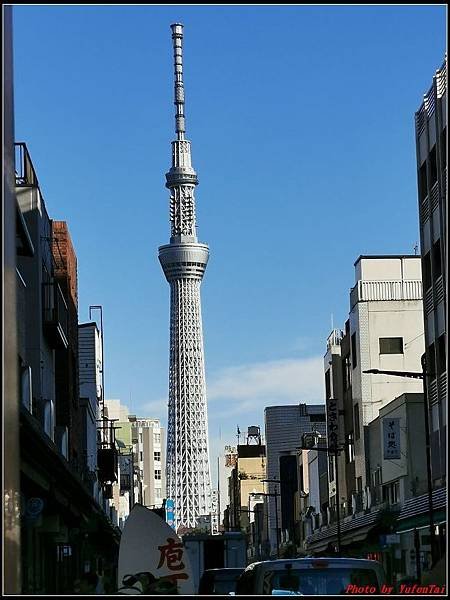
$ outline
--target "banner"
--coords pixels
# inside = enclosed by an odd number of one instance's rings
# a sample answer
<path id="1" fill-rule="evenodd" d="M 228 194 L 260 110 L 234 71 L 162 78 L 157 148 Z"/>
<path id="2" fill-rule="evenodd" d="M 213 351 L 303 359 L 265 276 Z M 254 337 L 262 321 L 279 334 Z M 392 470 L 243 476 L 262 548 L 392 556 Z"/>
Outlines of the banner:
<path id="1" fill-rule="evenodd" d="M 121 538 L 119 550 L 118 575 L 118 594 L 139 594 L 194 595 L 194 586 L 191 568 L 186 550 L 181 540 L 164 519 L 140 504 L 136 504 L 132 509 L 125 523 Z"/>

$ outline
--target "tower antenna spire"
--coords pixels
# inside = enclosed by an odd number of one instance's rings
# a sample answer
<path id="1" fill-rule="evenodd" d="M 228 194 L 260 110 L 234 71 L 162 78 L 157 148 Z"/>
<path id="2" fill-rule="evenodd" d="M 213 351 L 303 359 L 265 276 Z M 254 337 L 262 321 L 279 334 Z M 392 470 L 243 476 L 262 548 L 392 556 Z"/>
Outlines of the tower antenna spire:
<path id="1" fill-rule="evenodd" d="M 175 23 L 171 25 L 172 33 L 174 60 L 174 103 L 176 107 L 175 124 L 175 129 L 178 140 L 184 140 L 185 128 L 185 123 L 184 106 L 185 102 L 183 76 L 183 50 L 182 46 L 183 36 L 183 25 L 179 23 Z"/>

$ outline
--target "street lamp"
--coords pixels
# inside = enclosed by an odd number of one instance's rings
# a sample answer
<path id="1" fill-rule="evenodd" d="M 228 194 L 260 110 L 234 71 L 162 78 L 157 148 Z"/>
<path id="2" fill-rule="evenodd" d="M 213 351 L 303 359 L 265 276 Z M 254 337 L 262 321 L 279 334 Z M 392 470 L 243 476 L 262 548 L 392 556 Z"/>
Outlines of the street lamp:
<path id="1" fill-rule="evenodd" d="M 341 554 L 341 539 L 340 516 L 340 497 L 339 482 L 338 459 L 338 455 L 344 448 L 340 447 L 336 444 L 331 447 L 325 446 L 318 446 L 317 443 L 318 440 L 325 437 L 314 431 L 303 434 L 302 439 L 302 446 L 297 449 L 310 450 L 325 451 L 335 457 L 336 496 L 336 508 L 337 530 L 337 553 L 340 558 Z"/>
<path id="2" fill-rule="evenodd" d="M 426 378 L 435 376 L 435 374 L 427 372 L 426 367 L 426 354 L 423 354 L 421 358 L 422 372 L 396 371 L 373 369 L 364 370 L 363 373 L 374 374 L 382 374 L 423 380 L 424 412 L 424 423 L 425 431 L 426 453 L 427 479 L 428 493 L 429 520 L 430 536 L 431 558 L 431 566 L 434 566 L 436 559 L 436 553 L 435 532 L 433 514 L 432 485 L 431 466 L 431 450 L 429 426 L 429 410 L 427 388 Z"/>

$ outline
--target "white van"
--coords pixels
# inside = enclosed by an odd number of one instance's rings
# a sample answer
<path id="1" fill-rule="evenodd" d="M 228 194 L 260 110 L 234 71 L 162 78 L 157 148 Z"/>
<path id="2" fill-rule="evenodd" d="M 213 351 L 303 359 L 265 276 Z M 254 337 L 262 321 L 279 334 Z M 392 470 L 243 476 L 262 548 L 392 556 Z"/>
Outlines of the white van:
<path id="1" fill-rule="evenodd" d="M 361 559 L 331 557 L 333 558 L 307 558 L 274 560 L 258 562 L 249 565 L 238 579 L 236 589 L 236 595 L 307 595 L 378 594 L 386 582 L 385 575 L 382 565 L 377 561 Z"/>

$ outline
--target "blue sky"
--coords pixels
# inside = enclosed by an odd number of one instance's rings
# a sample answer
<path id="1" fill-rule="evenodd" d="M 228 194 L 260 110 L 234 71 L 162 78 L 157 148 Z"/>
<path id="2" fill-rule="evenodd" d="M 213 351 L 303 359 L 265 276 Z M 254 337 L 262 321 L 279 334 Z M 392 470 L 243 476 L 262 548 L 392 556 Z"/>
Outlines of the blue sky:
<path id="1" fill-rule="evenodd" d="M 164 176 L 170 165 L 174 124 L 171 22 L 185 23 L 184 43 L 187 137 L 192 141 L 193 163 L 201 182 L 196 191 L 199 240 L 210 245 L 210 260 L 201 290 L 209 406 L 209 424 L 213 472 L 219 445 L 235 442 L 236 426 L 263 425 L 263 406 L 287 403 L 323 401 L 322 359 L 331 324 L 342 327 L 348 314 L 348 293 L 354 282 L 354 262 L 360 254 L 411 253 L 419 236 L 416 192 L 414 114 L 444 57 L 446 38 L 446 6 L 14 6 L 15 123 L 17 140 L 27 142 L 51 218 L 67 220 L 78 258 L 80 322 L 88 320 L 90 303 L 104 306 L 106 397 L 119 398 L 137 415 L 166 417 L 169 326 L 169 290 L 157 258 L 157 247 L 169 241 L 168 198 Z"/>

